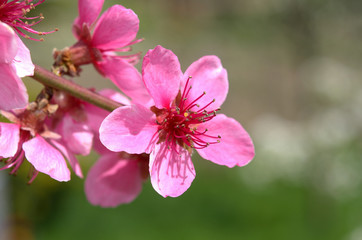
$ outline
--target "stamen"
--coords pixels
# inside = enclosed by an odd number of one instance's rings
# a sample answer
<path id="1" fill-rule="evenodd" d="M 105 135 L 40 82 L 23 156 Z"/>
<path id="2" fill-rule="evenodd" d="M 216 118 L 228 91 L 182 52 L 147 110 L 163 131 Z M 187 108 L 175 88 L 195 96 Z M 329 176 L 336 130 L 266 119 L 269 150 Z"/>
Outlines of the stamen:
<path id="1" fill-rule="evenodd" d="M 28 182 L 29 185 L 33 182 L 39 173 L 38 171 L 34 169 L 33 174 L 32 172 L 32 176 Z"/>
<path id="2" fill-rule="evenodd" d="M 202 94 L 188 105 L 188 106 L 184 108 L 186 109 L 190 109 L 190 106 L 196 102 L 200 99 L 205 95 L 206 95 L 206 93 L 204 90 L 203 94 Z"/>
<path id="3" fill-rule="evenodd" d="M 207 108 L 209 106 L 217 100 L 213 99 L 212 101 L 207 104 L 207 105 L 202 108 L 197 111 L 200 112 Z M 216 110 L 215 109 L 215 111 L 216 111 Z"/>
<path id="4" fill-rule="evenodd" d="M 35 4 L 30 1 L 23 1 L 13 0 L 9 2 L 3 0 L 0 8 L 1 13 L 0 16 L 0 21 L 5 23 L 12 27 L 21 36 L 25 38 L 37 41 L 42 41 L 42 39 L 38 40 L 30 37 L 20 31 L 20 30 L 24 30 L 30 33 L 41 35 L 52 33 L 57 30 L 52 31 L 48 32 L 40 32 L 30 28 L 41 22 L 44 18 L 42 14 L 39 14 L 39 16 L 33 17 L 26 17 L 27 12 L 28 13 L 37 6 L 46 0 L 38 0 Z M 26 20 L 34 20 L 39 19 L 38 21 L 33 21 L 30 23 Z"/>
<path id="5" fill-rule="evenodd" d="M 178 153 L 176 145 L 178 145 L 186 149 L 191 153 L 191 149 L 201 149 L 220 142 L 220 136 L 214 136 L 207 134 L 208 128 L 201 131 L 197 131 L 197 126 L 214 118 L 220 109 L 210 110 L 206 110 L 211 104 L 215 102 L 215 98 L 201 108 L 198 102 L 202 97 L 206 95 L 206 91 L 186 104 L 186 100 L 190 97 L 189 95 L 192 87 L 190 84 L 190 76 L 186 82 L 184 87 L 184 91 L 178 95 L 175 101 L 173 101 L 173 106 L 169 109 L 163 109 L 169 113 L 165 114 L 164 110 L 163 113 L 153 112 L 156 114 L 156 118 L 165 116 L 161 124 L 159 122 L 159 129 L 164 133 L 160 135 L 158 143 L 164 142 L 166 145 L 168 150 L 173 151 Z M 197 111 L 191 111 L 195 107 L 199 108 Z M 182 163 L 177 162 L 172 164 L 177 164 L 177 166 Z M 169 167 L 174 169 L 173 165 Z"/>

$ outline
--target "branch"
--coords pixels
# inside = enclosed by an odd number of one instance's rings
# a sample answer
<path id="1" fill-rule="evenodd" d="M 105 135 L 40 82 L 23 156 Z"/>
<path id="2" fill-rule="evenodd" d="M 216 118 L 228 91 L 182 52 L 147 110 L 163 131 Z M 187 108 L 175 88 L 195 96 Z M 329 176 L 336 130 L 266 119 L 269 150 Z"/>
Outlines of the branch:
<path id="1" fill-rule="evenodd" d="M 119 103 L 105 97 L 89 90 L 70 81 L 64 78 L 58 76 L 54 74 L 39 66 L 35 65 L 34 76 L 31 77 L 44 85 L 66 92 L 75 97 L 90 103 L 94 105 L 109 111 L 112 111 L 117 108 L 124 105 Z"/>

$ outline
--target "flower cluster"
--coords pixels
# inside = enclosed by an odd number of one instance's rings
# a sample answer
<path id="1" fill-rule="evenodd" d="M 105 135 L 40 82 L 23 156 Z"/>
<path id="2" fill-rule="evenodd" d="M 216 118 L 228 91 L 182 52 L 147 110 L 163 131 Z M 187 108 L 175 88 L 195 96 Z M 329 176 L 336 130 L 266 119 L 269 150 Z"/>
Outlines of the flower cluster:
<path id="1" fill-rule="evenodd" d="M 110 79 L 122 92 L 106 89 L 97 92 L 93 89 L 82 89 L 91 97 L 85 98 L 66 86 L 74 83 L 64 79 L 55 85 L 44 83 L 45 87 L 34 101 L 29 103 L 26 88 L 20 77 L 29 76 L 39 80 L 28 50 L 18 35 L 33 40 L 38 40 L 28 36 L 24 32 L 42 35 L 53 32 L 36 32 L 32 27 L 41 21 L 43 17 L 26 17 L 29 11 L 45 1 L 12 1 L 0 0 L 0 96 L 2 100 L 0 104 L 1 114 L 8 119 L 10 123 L 0 123 L 0 159 L 3 163 L 2 169 L 10 169 L 11 174 L 15 174 L 25 159 L 32 165 L 29 182 L 33 182 L 39 172 L 44 173 L 58 181 L 69 181 L 71 175 L 67 165 L 67 161 L 76 175 L 82 178 L 83 173 L 75 155 L 88 155 L 93 149 L 101 156 L 88 172 L 85 182 L 85 190 L 88 200 L 93 204 L 105 207 L 112 207 L 133 201 L 141 191 L 143 182 L 150 178 L 153 188 L 162 196 L 177 197 L 184 193 L 190 186 L 196 175 L 191 156 L 195 150 L 200 156 L 212 162 L 229 167 L 244 166 L 254 158 L 254 147 L 250 136 L 237 121 L 220 113 L 220 107 L 226 98 L 229 86 L 226 71 L 217 56 L 205 56 L 192 63 L 183 74 L 177 56 L 171 51 L 161 46 L 157 46 L 146 53 L 142 62 L 142 75 L 135 66 L 141 58 L 141 53 L 124 54 L 132 50 L 131 46 L 143 40 L 136 38 L 139 27 L 139 19 L 133 11 L 120 5 L 113 5 L 99 17 L 104 0 L 79 0 L 79 16 L 75 19 L 72 29 L 77 42 L 70 47 L 54 51 L 54 62 L 51 73 L 58 78 L 67 75 L 73 79 L 80 74 L 83 65 L 92 64 L 102 77 Z M 114 103 L 117 107 L 110 113 L 99 105 L 92 105 L 92 96 Z"/>

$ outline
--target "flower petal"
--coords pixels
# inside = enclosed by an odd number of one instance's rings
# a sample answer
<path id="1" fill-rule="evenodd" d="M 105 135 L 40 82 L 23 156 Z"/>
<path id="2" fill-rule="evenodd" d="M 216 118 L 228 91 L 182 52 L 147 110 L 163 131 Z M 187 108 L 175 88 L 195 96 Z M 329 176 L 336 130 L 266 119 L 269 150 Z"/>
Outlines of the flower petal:
<path id="1" fill-rule="evenodd" d="M 68 113 L 62 119 L 63 124 L 62 125 L 62 135 L 67 147 L 71 152 L 75 154 L 88 155 L 91 151 L 93 140 L 93 134 L 86 123 L 80 122 L 75 121 Z"/>
<path id="2" fill-rule="evenodd" d="M 221 136 L 220 143 L 211 144 L 207 147 L 202 149 L 197 149 L 198 153 L 204 158 L 213 162 L 220 165 L 225 165 L 229 167 L 239 166 L 243 166 L 249 163 L 253 158 L 255 154 L 254 147 L 253 143 L 249 135 L 239 123 L 234 119 L 226 116 L 222 114 L 219 114 L 211 120 L 198 126 L 198 131 L 202 132 L 207 129 L 207 135 L 216 137 L 219 135 Z M 215 139 L 203 136 L 203 140 L 207 142 L 215 142 Z"/>
<path id="3" fill-rule="evenodd" d="M 228 84 L 227 71 L 223 67 L 220 60 L 217 56 L 204 56 L 190 65 L 186 71 L 184 75 L 182 88 L 183 88 L 188 77 L 191 76 L 188 86 L 192 86 L 190 92 L 186 101 L 186 105 L 202 95 L 204 91 L 207 94 L 200 98 L 197 102 L 201 108 L 212 102 L 214 98 L 216 100 L 205 110 L 213 110 L 219 108 L 222 104 L 226 98 L 228 91 Z"/>
<path id="4" fill-rule="evenodd" d="M 89 127 L 93 132 L 94 135 L 93 140 L 93 149 L 99 153 L 101 154 L 111 152 L 100 142 L 99 137 L 99 129 L 102 122 L 109 113 L 109 112 L 105 110 L 88 103 L 84 103 L 84 110 L 86 111 L 88 120 L 87 123 Z M 107 97 L 111 99 L 124 105 L 130 105 L 131 103 L 129 99 L 119 92 L 116 91 L 112 89 L 102 89 L 99 93 L 103 96 Z"/>
<path id="5" fill-rule="evenodd" d="M 151 182 L 153 187 L 158 193 L 164 197 L 170 196 L 171 197 L 177 197 L 184 193 L 190 186 L 196 175 L 190 154 L 187 150 L 175 144 L 174 149 L 169 149 L 166 144 L 160 144 L 156 145 L 150 156 L 150 161 L 149 165 Z"/>
<path id="6" fill-rule="evenodd" d="M 34 75 L 34 66 L 32 62 L 30 52 L 29 50 L 17 35 L 16 36 L 18 44 L 18 50 L 13 62 L 14 65 L 16 70 L 16 74 L 20 77 L 30 76 Z"/>
<path id="7" fill-rule="evenodd" d="M 65 146 L 64 142 L 54 140 L 50 140 L 51 144 L 55 146 L 63 155 L 68 161 L 70 164 L 73 170 L 78 177 L 83 178 L 83 174 L 79 163 L 74 154 L 69 151 Z"/>
<path id="8" fill-rule="evenodd" d="M 27 90 L 21 79 L 16 75 L 15 70 L 12 65 L 4 64 L 0 64 L 0 100 L 1 98 L 0 105 L 0 109 L 5 110 L 10 110 L 16 108 L 25 108 L 28 103 L 28 97 Z"/>
<path id="9" fill-rule="evenodd" d="M 131 105 L 131 101 L 124 95 L 119 92 L 116 91 L 112 89 L 103 89 L 98 92 L 101 94 L 101 95 L 109 98 L 124 105 Z"/>
<path id="10" fill-rule="evenodd" d="M 133 102 L 145 105 L 152 100 L 143 82 L 140 74 L 137 69 L 126 61 L 118 57 L 104 56 L 102 62 L 97 62 L 97 68 L 104 76 L 108 78 L 124 93 L 131 98 Z"/>
<path id="11" fill-rule="evenodd" d="M 143 80 L 148 90 L 154 101 L 157 108 L 169 108 L 171 103 L 176 97 L 179 90 L 180 85 L 180 81 L 182 77 L 182 73 L 178 59 L 176 55 L 171 51 L 162 47 L 163 46 L 158 46 L 154 49 L 148 51 L 143 60 L 143 66 L 142 70 Z"/>
<path id="12" fill-rule="evenodd" d="M 92 167 L 89 171 L 85 183 L 85 191 L 88 201 L 94 205 L 99 205 L 103 207 L 114 207 L 118 205 L 128 203 L 134 200 L 139 194 L 142 188 L 142 181 L 141 172 L 138 165 L 138 161 L 133 159 L 121 158 L 119 153 L 109 153 L 109 154 L 102 156 Z"/>
<path id="13" fill-rule="evenodd" d="M 138 153 L 149 152 L 148 148 L 157 130 L 158 126 L 155 121 L 154 114 L 146 108 L 140 105 L 129 106 L 121 107 L 115 110 L 106 117 L 99 128 L 101 142 L 109 149 L 117 152 L 124 151 L 130 153 Z"/>
<path id="14" fill-rule="evenodd" d="M 20 126 L 16 124 L 6 123 L 0 123 L 0 158 L 6 158 L 14 156 L 18 149 L 19 142 L 20 136 Z"/>
<path id="15" fill-rule="evenodd" d="M 79 0 L 78 3 L 79 19 L 77 23 L 80 29 L 82 28 L 83 23 L 85 23 L 90 27 L 95 22 L 101 11 L 104 1 L 105 0 Z"/>
<path id="16" fill-rule="evenodd" d="M 120 5 L 114 5 L 104 12 L 98 21 L 96 25 L 94 30 L 92 42 L 93 46 L 99 49 L 106 50 L 114 50 L 123 47 L 127 46 L 136 36 L 139 29 L 139 20 L 137 16 L 131 9 L 127 9 Z"/>
<path id="17" fill-rule="evenodd" d="M 0 21 L 0 63 L 4 63 L 11 64 L 18 50 L 18 44 L 16 39 L 16 35 L 14 31 L 11 27 L 4 23 Z"/>
<path id="18" fill-rule="evenodd" d="M 70 172 L 68 168 L 64 158 L 61 153 L 43 139 L 41 136 L 37 135 L 37 136 L 27 142 L 23 143 L 23 148 L 25 155 L 27 159 L 35 168 L 38 171 L 46 174 L 58 181 L 70 181 Z"/>

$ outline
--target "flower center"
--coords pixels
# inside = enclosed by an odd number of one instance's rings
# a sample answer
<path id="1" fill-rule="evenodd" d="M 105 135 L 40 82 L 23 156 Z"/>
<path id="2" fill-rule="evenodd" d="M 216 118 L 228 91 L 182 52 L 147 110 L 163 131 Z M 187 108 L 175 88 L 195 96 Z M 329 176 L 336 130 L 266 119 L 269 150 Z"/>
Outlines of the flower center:
<path id="1" fill-rule="evenodd" d="M 12 26 L 17 33 L 25 38 L 37 41 L 43 41 L 43 38 L 37 39 L 30 37 L 21 31 L 22 30 L 31 33 L 41 35 L 45 35 L 57 31 L 57 28 L 53 31 L 47 32 L 40 32 L 32 29 L 32 27 L 42 21 L 45 18 L 41 15 L 34 17 L 26 17 L 25 15 L 37 6 L 44 2 L 46 0 L 40 0 L 35 3 L 32 2 L 32 0 L 25 0 L 21 1 L 17 0 L 0 0 L 0 21 Z"/>
<path id="2" fill-rule="evenodd" d="M 191 150 L 191 148 L 200 149 L 204 148 L 212 144 L 219 143 L 221 136 L 212 136 L 207 133 L 209 129 L 205 129 L 199 132 L 198 127 L 201 124 L 211 120 L 216 116 L 216 112 L 221 109 L 217 109 L 210 111 L 206 109 L 216 100 L 214 99 L 204 106 L 200 106 L 197 102 L 203 97 L 205 96 L 206 92 L 204 92 L 198 97 L 188 102 L 190 91 L 193 87 L 189 84 L 191 76 L 189 77 L 184 88 L 182 95 L 179 93 L 172 105 L 170 109 L 158 109 L 155 107 L 150 108 L 156 115 L 157 122 L 159 125 L 159 139 L 158 143 L 165 141 L 168 146 L 172 148 L 174 147 L 173 143 L 175 142 L 186 149 Z"/>

